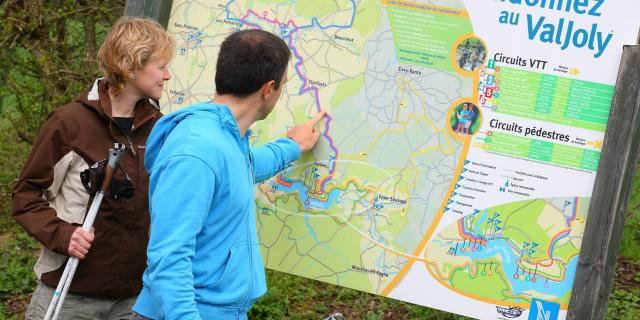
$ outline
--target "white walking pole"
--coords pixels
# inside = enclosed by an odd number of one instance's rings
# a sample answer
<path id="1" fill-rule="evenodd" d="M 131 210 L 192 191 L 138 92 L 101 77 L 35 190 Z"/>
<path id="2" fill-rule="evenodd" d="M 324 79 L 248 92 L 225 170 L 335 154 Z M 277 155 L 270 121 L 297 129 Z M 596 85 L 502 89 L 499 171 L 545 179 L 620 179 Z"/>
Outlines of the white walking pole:
<path id="1" fill-rule="evenodd" d="M 90 231 L 105 193 L 108 188 L 117 164 L 122 155 L 124 154 L 125 148 L 123 144 L 115 143 L 113 149 L 109 149 L 108 163 L 105 168 L 105 175 L 100 188 L 96 193 L 82 227 L 86 231 Z M 54 293 L 44 318 L 44 320 L 56 320 L 69 288 L 79 262 L 79 259 L 75 257 L 70 257 L 66 265 L 58 285 Z"/>

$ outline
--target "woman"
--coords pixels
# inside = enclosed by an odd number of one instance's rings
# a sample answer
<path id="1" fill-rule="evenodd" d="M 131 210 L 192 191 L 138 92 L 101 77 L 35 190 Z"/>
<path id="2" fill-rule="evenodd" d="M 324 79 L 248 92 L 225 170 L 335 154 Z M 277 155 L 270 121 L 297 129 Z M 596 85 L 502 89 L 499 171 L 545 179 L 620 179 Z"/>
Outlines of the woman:
<path id="1" fill-rule="evenodd" d="M 167 66 L 174 52 L 174 40 L 155 21 L 139 18 L 122 18 L 113 25 L 98 53 L 99 67 L 105 78 L 96 79 L 89 91 L 83 93 L 74 101 L 55 109 L 42 127 L 28 159 L 13 190 L 12 216 L 32 236 L 45 246 L 34 268 L 39 283 L 26 312 L 26 319 L 43 319 L 69 255 L 81 259 L 59 316 L 62 319 L 131 319 L 131 307 L 142 286 L 141 277 L 145 268 L 149 226 L 148 199 L 147 193 L 149 177 L 143 166 L 146 140 L 154 124 L 160 117 L 158 101 L 162 94 L 164 82 L 171 78 Z M 94 164 L 98 172 L 101 166 L 98 162 L 106 158 L 108 150 L 115 142 L 125 144 L 127 149 L 110 186 L 110 195 L 105 196 L 94 224 L 94 231 L 87 232 L 80 228 L 92 197 L 84 188 L 80 173 Z"/>
<path id="2" fill-rule="evenodd" d="M 471 134 L 470 129 L 474 122 L 476 117 L 476 114 L 473 109 L 473 105 L 469 104 L 467 106 L 467 111 L 465 117 L 464 129 L 463 133 L 467 135 Z"/>
<path id="3" fill-rule="evenodd" d="M 456 113 L 458 121 L 455 129 L 455 133 L 462 134 L 465 127 L 466 121 L 467 107 L 466 109 L 467 104 L 465 102 L 462 107 L 460 111 L 456 110 Z"/>

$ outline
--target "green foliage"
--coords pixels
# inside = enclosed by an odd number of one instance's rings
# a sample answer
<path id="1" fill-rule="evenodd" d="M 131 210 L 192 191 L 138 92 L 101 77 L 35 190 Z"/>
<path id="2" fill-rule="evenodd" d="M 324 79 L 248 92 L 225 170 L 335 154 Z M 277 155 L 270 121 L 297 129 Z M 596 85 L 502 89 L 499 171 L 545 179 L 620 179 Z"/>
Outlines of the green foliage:
<path id="1" fill-rule="evenodd" d="M 629 291 L 626 290 L 614 289 L 610 296 L 607 315 L 606 319 L 611 320 L 635 320 L 640 318 L 640 287 Z"/>
<path id="2" fill-rule="evenodd" d="M 28 143 L 32 143 L 39 127 L 48 113 L 56 106 L 69 102 L 84 88 L 89 85 L 89 81 L 99 75 L 96 62 L 97 45 L 104 36 L 107 29 L 122 12 L 123 0 L 89 1 L 52 0 L 48 1 L 22 1 L 10 0 L 4 2 L 0 14 L 0 45 L 3 49 L 0 54 L 0 117 L 9 120 L 18 137 Z"/>
<path id="3" fill-rule="evenodd" d="M 0 299 L 4 300 L 10 297 L 32 291 L 36 284 L 36 280 L 33 272 L 30 266 L 34 266 L 36 259 L 34 252 L 40 247 L 35 241 L 24 232 L 19 232 L 0 247 L 0 260 L 3 264 L 3 268 L 0 271 Z"/>
<path id="4" fill-rule="evenodd" d="M 629 215 L 627 219 L 621 241 L 621 246 L 619 255 L 627 257 L 637 263 L 640 263 L 640 174 L 636 173 L 633 183 L 633 185 L 628 206 L 629 210 Z"/>
<path id="5" fill-rule="evenodd" d="M 122 14 L 125 0 L 86 0 L 80 1 L 64 0 L 27 1 L 6 0 L 0 6 L 0 93 L 0 173 L 0 319 L 12 319 L 23 311 L 29 295 L 34 289 L 36 281 L 32 270 L 39 245 L 22 230 L 11 218 L 11 188 L 24 164 L 39 128 L 50 111 L 55 107 L 73 100 L 80 92 L 85 90 L 99 74 L 96 61 L 97 48 L 112 23 Z"/>

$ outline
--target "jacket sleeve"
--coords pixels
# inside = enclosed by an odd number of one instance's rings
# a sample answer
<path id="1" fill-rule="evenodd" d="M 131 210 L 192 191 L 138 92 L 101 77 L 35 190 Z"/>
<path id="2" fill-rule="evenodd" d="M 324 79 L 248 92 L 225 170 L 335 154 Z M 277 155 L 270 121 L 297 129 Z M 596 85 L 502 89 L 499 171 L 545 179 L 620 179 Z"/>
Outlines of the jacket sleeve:
<path id="1" fill-rule="evenodd" d="M 29 157 L 12 191 L 12 216 L 27 232 L 47 248 L 59 254 L 68 255 L 68 246 L 71 235 L 77 226 L 66 222 L 57 217 L 56 211 L 51 207 L 44 196 L 45 191 L 51 195 L 57 194 L 62 181 L 54 181 L 54 170 L 67 171 L 57 163 L 72 149 L 68 146 L 69 137 L 62 117 L 58 111 L 53 111 L 42 127 L 34 144 Z"/>
<path id="2" fill-rule="evenodd" d="M 301 151 L 297 143 L 291 139 L 285 138 L 252 149 L 251 151 L 255 182 L 258 183 L 270 178 L 286 168 L 290 163 L 296 160 L 300 157 Z"/>
<path id="3" fill-rule="evenodd" d="M 152 182 L 150 188 L 151 233 L 147 253 L 147 269 L 144 281 L 150 289 L 151 295 L 164 316 L 164 319 L 201 319 L 195 301 L 193 266 L 192 261 L 195 255 L 196 237 L 203 227 L 210 209 L 213 197 L 216 177 L 213 171 L 204 161 L 192 156 L 180 155 L 168 159 L 156 170 L 151 175 Z"/>

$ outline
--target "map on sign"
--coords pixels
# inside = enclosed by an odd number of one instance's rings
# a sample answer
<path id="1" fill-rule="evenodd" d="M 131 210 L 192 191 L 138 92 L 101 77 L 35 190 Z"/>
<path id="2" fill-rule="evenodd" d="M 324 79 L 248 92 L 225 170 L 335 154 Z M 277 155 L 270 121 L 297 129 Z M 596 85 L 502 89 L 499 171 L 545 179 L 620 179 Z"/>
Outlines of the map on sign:
<path id="1" fill-rule="evenodd" d="M 552 300 L 568 299 L 578 258 L 577 254 L 582 235 L 582 229 L 574 226 L 584 224 L 588 207 L 581 198 L 562 198 L 558 199 L 537 199 L 520 201 L 486 209 L 460 219 L 447 226 L 432 239 L 427 249 L 427 262 L 434 277 L 445 285 L 475 296 L 479 299 L 489 301 L 495 300 L 520 302 L 523 296 L 543 297 Z"/>
<path id="2" fill-rule="evenodd" d="M 560 317 L 565 317 L 610 106 L 621 44 L 634 40 L 637 25 L 618 23 L 636 3 L 612 9 L 593 5 L 589 8 L 527 2 L 439 0 L 417 2 L 403 1 L 321 1 L 317 0 L 265 1 L 175 1 L 167 30 L 175 36 L 178 45 L 163 107 L 165 113 L 195 103 L 210 100 L 214 92 L 215 63 L 220 43 L 231 32 L 258 27 L 278 35 L 288 44 L 292 54 L 283 95 L 270 117 L 254 125 L 251 143 L 256 146 L 283 136 L 295 124 L 306 121 L 322 109 L 328 111 L 318 146 L 276 177 L 256 186 L 257 221 L 264 262 L 268 268 L 486 320 L 525 317 L 539 306 L 558 307 Z M 573 9 L 578 21 L 564 22 Z M 588 31 L 577 26 L 596 21 Z"/>

